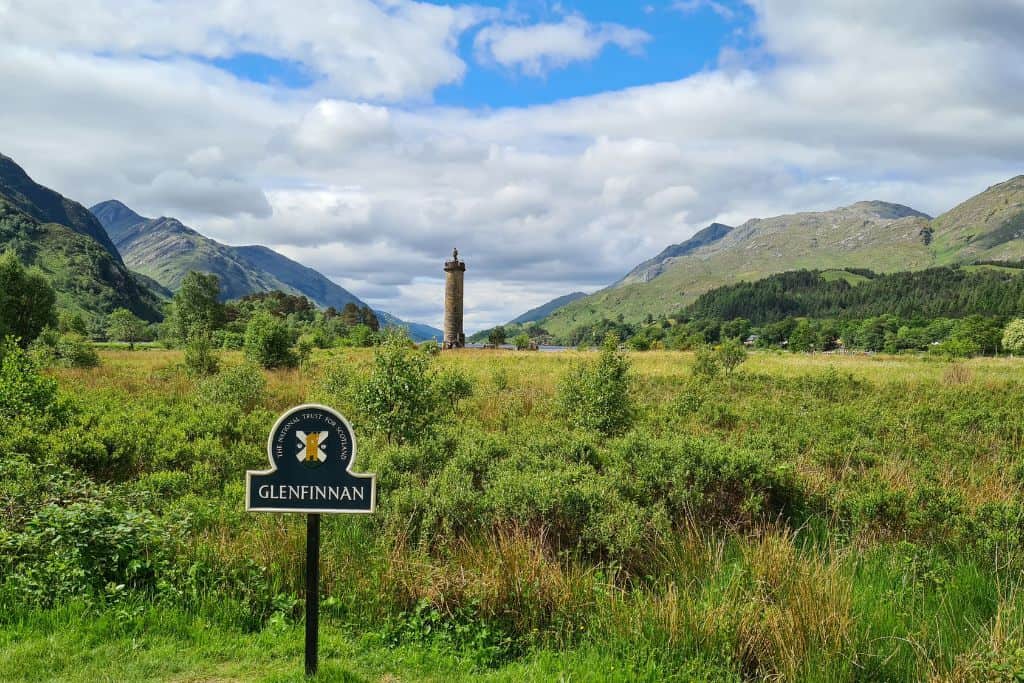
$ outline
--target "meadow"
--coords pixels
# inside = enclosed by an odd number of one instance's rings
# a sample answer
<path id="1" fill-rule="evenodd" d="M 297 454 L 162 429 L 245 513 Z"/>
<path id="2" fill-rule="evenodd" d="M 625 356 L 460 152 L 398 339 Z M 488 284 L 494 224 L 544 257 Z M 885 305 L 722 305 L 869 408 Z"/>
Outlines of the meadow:
<path id="1" fill-rule="evenodd" d="M 266 436 L 277 414 L 299 402 L 325 402 L 349 417 L 358 439 L 357 470 L 378 473 L 378 513 L 373 516 L 333 516 L 323 519 L 321 680 L 1024 681 L 1024 360 L 980 358 L 955 362 L 920 356 L 754 353 L 733 372 L 699 373 L 695 354 L 671 351 L 543 353 L 471 350 L 438 354 L 395 348 L 317 350 L 301 369 L 265 371 L 246 365 L 240 353 L 222 354 L 219 375 L 189 377 L 179 351 L 102 349 L 98 368 L 35 370 L 28 359 L 8 349 L 0 386 L 0 680 L 301 680 L 304 523 L 300 515 L 244 512 L 244 471 L 266 466 Z"/>

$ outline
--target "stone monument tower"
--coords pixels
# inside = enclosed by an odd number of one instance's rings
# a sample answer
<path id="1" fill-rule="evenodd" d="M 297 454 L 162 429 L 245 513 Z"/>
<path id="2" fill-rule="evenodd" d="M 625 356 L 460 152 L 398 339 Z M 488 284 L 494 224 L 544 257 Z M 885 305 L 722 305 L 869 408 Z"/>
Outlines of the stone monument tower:
<path id="1" fill-rule="evenodd" d="M 458 249 L 453 249 L 452 259 L 444 263 L 444 270 L 446 274 L 445 300 L 444 335 L 442 349 L 462 348 L 465 346 L 465 335 L 463 331 L 463 308 L 465 263 L 458 258 Z"/>

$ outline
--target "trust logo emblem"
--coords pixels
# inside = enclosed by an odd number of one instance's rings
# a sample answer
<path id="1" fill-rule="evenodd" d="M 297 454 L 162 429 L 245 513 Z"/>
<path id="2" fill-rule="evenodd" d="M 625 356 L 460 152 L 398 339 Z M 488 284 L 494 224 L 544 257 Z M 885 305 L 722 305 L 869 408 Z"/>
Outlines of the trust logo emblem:
<path id="1" fill-rule="evenodd" d="M 307 433 L 303 431 L 296 431 L 297 446 L 296 459 L 307 467 L 317 467 L 327 459 L 327 443 L 329 436 L 329 431 L 315 431 Z"/>

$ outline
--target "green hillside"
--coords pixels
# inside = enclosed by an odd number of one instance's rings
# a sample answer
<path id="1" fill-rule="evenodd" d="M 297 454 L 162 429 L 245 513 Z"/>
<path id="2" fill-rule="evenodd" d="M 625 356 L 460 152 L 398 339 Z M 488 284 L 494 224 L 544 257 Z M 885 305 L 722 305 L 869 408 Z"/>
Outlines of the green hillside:
<path id="1" fill-rule="evenodd" d="M 904 206 L 879 202 L 861 202 L 850 206 L 824 212 L 802 213 L 749 221 L 714 240 L 682 255 L 671 258 L 654 277 L 645 281 L 633 278 L 565 306 L 540 324 L 554 336 L 563 337 L 576 327 L 595 323 L 603 318 L 616 319 L 621 314 L 626 322 L 642 320 L 646 315 L 670 314 L 696 299 L 700 294 L 716 287 L 744 280 L 756 280 L 776 272 L 804 269 L 870 268 L 881 273 L 927 267 L 933 263 L 933 257 L 921 233 L 930 220 L 926 215 Z"/>
<path id="2" fill-rule="evenodd" d="M 1024 258 L 1024 211 L 1024 174 L 991 187 L 940 216 L 932 222 L 934 251 L 938 263 L 966 263 L 981 260 L 1019 260 Z"/>
<path id="3" fill-rule="evenodd" d="M 92 316 L 106 314 L 119 307 L 127 308 L 143 319 L 154 321 L 161 319 L 158 297 L 137 281 L 127 268 L 90 237 L 78 233 L 66 226 L 53 223 L 42 223 L 18 208 L 5 197 L 0 196 L 0 250 L 13 250 L 24 264 L 38 266 L 48 276 L 56 291 L 59 308 Z"/>
<path id="4" fill-rule="evenodd" d="M 231 246 L 222 244 L 181 223 L 177 219 L 165 217 L 152 219 L 141 216 L 119 201 L 109 200 L 93 206 L 90 210 L 108 232 L 130 267 L 173 293 L 190 271 L 217 274 L 221 285 L 221 295 L 224 300 L 237 299 L 250 294 L 277 290 L 306 297 L 320 307 L 342 309 L 350 302 L 362 307 L 366 304 L 353 294 L 320 273 L 263 246 Z M 441 336 L 441 332 L 431 327 L 403 321 L 387 312 L 377 312 L 382 323 L 390 327 L 407 327 L 412 337 L 418 341 Z"/>
<path id="5" fill-rule="evenodd" d="M 592 295 L 570 303 L 538 323 L 557 338 L 567 338 L 574 329 L 599 323 L 602 319 L 639 322 L 649 315 L 673 314 L 711 289 L 743 281 L 751 282 L 776 273 L 805 269 L 826 271 L 825 278 L 836 277 L 855 284 L 858 279 L 846 269 L 866 268 L 879 273 L 919 270 L 937 265 L 970 264 L 980 261 L 1015 261 L 1024 257 L 1024 175 L 987 189 L 935 219 L 902 205 L 880 202 L 862 202 L 830 211 L 801 213 L 748 221 L 734 229 L 714 224 L 684 243 L 667 248 L 657 257 L 638 266 L 619 282 Z"/>
<path id="6" fill-rule="evenodd" d="M 0 194 L 10 205 L 31 217 L 40 223 L 54 223 L 65 226 L 74 232 L 85 236 L 97 243 L 116 261 L 121 262 L 121 257 L 102 225 L 97 220 L 84 206 L 67 198 L 52 190 L 34 182 L 23 169 L 10 158 L 0 153 Z"/>
<path id="7" fill-rule="evenodd" d="M 509 325 L 524 324 L 540 320 L 548 316 L 557 310 L 577 300 L 588 296 L 583 292 L 575 292 L 558 297 L 542 305 L 529 310 L 510 321 Z"/>

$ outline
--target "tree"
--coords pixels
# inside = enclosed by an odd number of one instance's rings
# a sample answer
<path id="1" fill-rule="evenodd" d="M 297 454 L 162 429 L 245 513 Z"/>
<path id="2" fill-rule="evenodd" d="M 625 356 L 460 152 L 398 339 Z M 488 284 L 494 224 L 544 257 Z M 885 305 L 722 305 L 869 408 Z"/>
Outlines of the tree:
<path id="1" fill-rule="evenodd" d="M 525 333 L 521 333 L 513 338 L 512 342 L 517 350 L 525 350 L 529 349 L 530 345 L 530 338 Z"/>
<path id="2" fill-rule="evenodd" d="M 716 355 L 721 365 L 725 370 L 727 374 L 731 374 L 734 369 L 744 362 L 747 358 L 747 352 L 742 343 L 734 338 L 727 338 L 721 344 L 716 351 Z"/>
<path id="3" fill-rule="evenodd" d="M 801 352 L 812 351 L 818 348 L 818 336 L 810 323 L 806 320 L 800 320 L 790 335 L 788 341 L 788 347 L 790 351 L 797 352 Z M 880 341 L 876 350 L 880 350 L 883 342 Z"/>
<path id="4" fill-rule="evenodd" d="M 744 318 L 737 318 L 721 324 L 721 339 L 737 339 L 741 340 L 746 338 L 750 333 L 750 322 Z"/>
<path id="5" fill-rule="evenodd" d="M 146 329 L 146 323 L 124 308 L 118 308 L 107 317 L 107 332 L 109 337 L 114 340 L 129 343 L 130 349 L 134 351 L 134 343 L 142 338 Z"/>
<path id="6" fill-rule="evenodd" d="M 499 346 L 505 343 L 507 336 L 505 328 L 499 325 L 491 330 L 488 335 L 488 340 L 491 345 Z"/>
<path id="7" fill-rule="evenodd" d="M 341 320 L 346 327 L 353 327 L 362 323 L 363 321 L 363 316 L 358 305 L 352 302 L 350 302 L 345 304 L 340 315 Z"/>
<path id="8" fill-rule="evenodd" d="M 25 348 L 34 340 L 45 327 L 56 323 L 55 311 L 56 293 L 43 273 L 35 268 L 26 269 L 13 252 L 9 251 L 0 256 L 0 340 L 10 336 L 19 340 L 20 345 Z"/>
<path id="9" fill-rule="evenodd" d="M 371 331 L 376 332 L 380 330 L 380 324 L 376 315 L 370 307 L 364 305 L 359 312 L 360 322 L 368 327 Z"/>
<path id="10" fill-rule="evenodd" d="M 1005 350 L 1017 354 L 1024 353 L 1024 319 L 1014 319 L 1007 324 L 1004 330 L 1002 338 L 1002 345 Z"/>
<path id="11" fill-rule="evenodd" d="M 265 312 L 257 312 L 250 320 L 246 328 L 244 348 L 246 358 L 266 368 L 293 367 L 297 364 L 297 358 L 291 349 L 292 343 L 291 334 L 286 324 L 281 320 Z"/>
<path id="12" fill-rule="evenodd" d="M 75 312 L 62 311 L 58 317 L 58 330 L 62 333 L 72 333 L 80 335 L 84 337 L 88 335 L 89 331 L 87 322 L 81 313 Z"/>
<path id="13" fill-rule="evenodd" d="M 185 277 L 173 300 L 172 331 L 179 342 L 186 342 L 198 329 L 209 335 L 224 325 L 226 318 L 225 308 L 219 299 L 220 289 L 218 276 L 191 271 Z"/>

